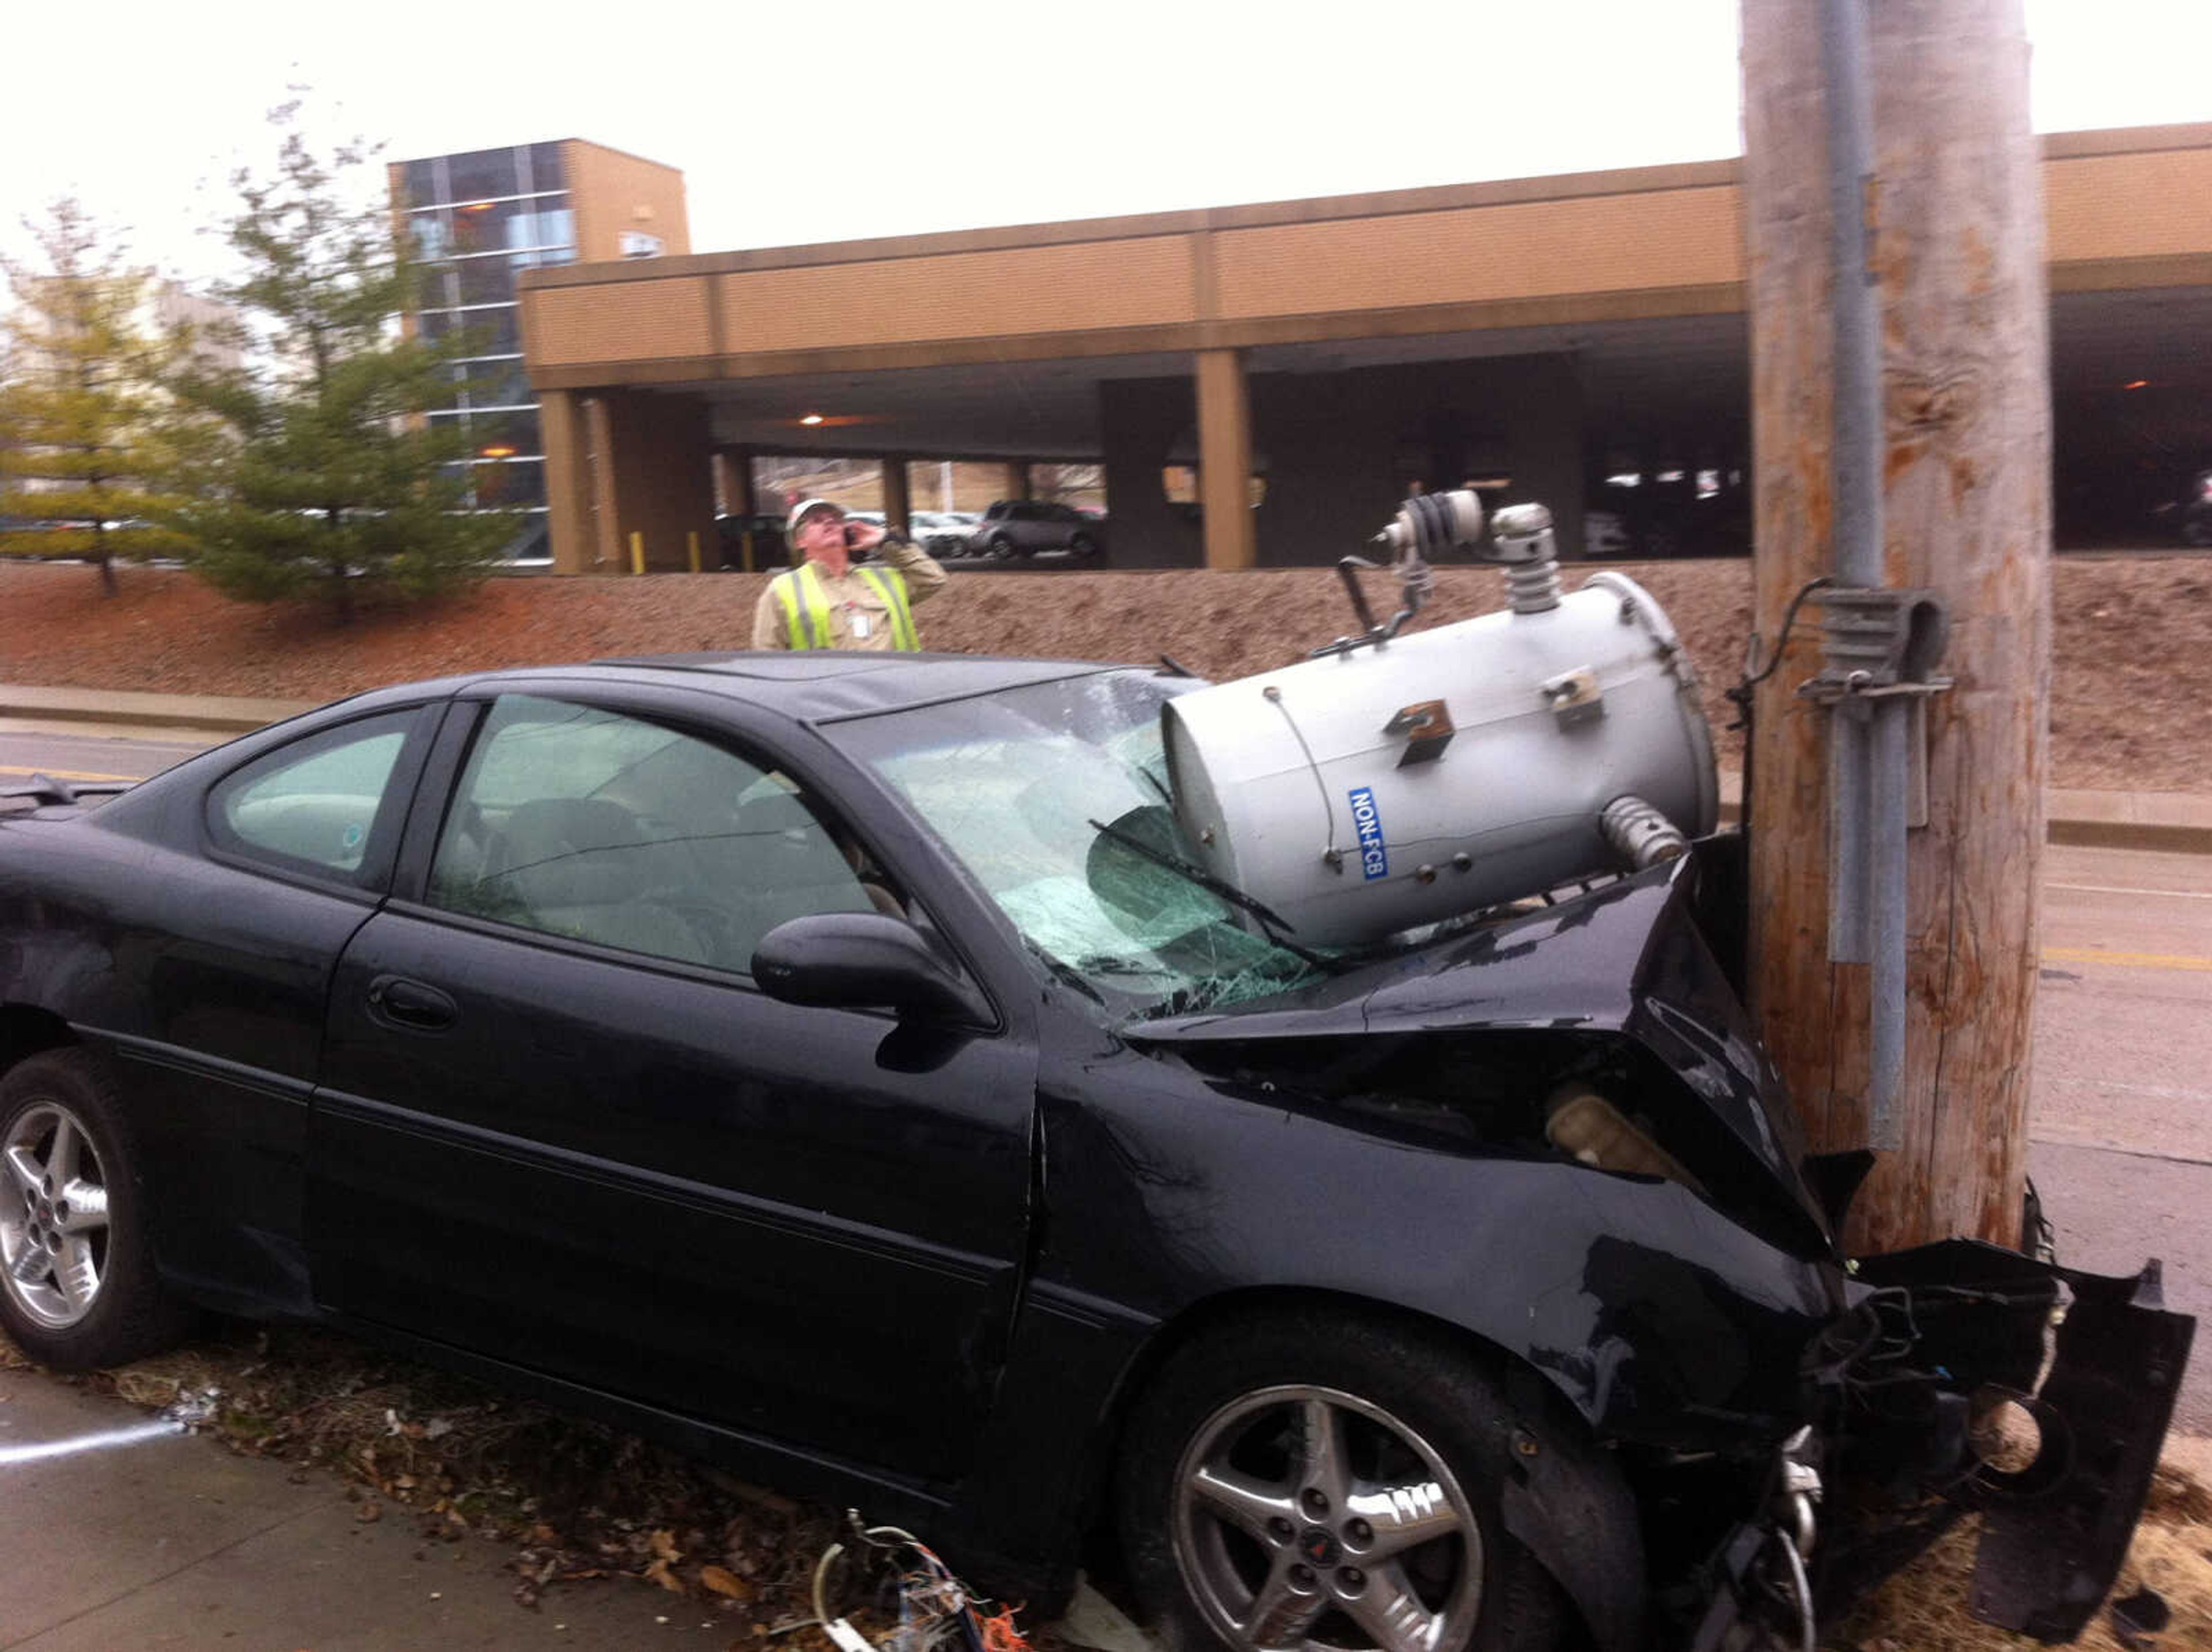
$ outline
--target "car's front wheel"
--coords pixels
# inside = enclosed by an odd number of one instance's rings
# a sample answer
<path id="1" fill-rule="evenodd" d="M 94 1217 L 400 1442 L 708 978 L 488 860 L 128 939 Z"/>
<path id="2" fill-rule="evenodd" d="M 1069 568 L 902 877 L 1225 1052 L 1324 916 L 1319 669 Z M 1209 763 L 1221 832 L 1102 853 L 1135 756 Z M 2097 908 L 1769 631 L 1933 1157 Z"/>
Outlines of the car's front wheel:
<path id="1" fill-rule="evenodd" d="M 31 1055 L 0 1078 L 0 1325 L 23 1351 L 53 1368 L 72 1370 L 120 1363 L 155 1351 L 183 1333 L 190 1318 L 164 1291 L 155 1268 L 131 1136 L 102 1068 L 82 1050 L 64 1049 Z"/>
<path id="2" fill-rule="evenodd" d="M 1164 1366 L 1141 1406 L 1121 1474 L 1119 1515 L 1133 1580 L 1160 1629 L 1182 1649 L 1217 1645 L 1243 1652 L 1305 1648 L 1324 1652 L 1526 1652 L 1557 1644 L 1561 1614 L 1556 1587 L 1500 1523 L 1498 1493 L 1511 1460 L 1510 1423 L 1494 1385 L 1463 1351 L 1411 1330 L 1318 1315 L 1245 1325 L 1184 1348 Z"/>
<path id="3" fill-rule="evenodd" d="M 993 560 L 1006 561 L 1012 559 L 1017 554 L 1017 547 L 1012 538 L 1000 534 L 989 541 L 987 549 L 987 553 Z"/>
<path id="4" fill-rule="evenodd" d="M 1085 534 L 1077 534 L 1070 539 L 1067 549 L 1072 557 L 1079 560 L 1086 560 L 1097 556 L 1097 548 L 1096 541 Z"/>

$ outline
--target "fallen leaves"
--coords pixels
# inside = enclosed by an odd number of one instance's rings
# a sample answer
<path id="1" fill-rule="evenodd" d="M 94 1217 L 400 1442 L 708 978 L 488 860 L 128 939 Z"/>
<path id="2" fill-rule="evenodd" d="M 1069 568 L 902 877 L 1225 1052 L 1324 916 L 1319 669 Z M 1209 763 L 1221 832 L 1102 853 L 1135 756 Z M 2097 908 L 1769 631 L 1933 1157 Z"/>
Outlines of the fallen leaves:
<path id="1" fill-rule="evenodd" d="M 755 1599 L 757 1593 L 753 1585 L 718 1564 L 708 1564 L 700 1568 L 699 1581 L 703 1587 L 717 1595 L 741 1603 L 747 1603 Z"/>

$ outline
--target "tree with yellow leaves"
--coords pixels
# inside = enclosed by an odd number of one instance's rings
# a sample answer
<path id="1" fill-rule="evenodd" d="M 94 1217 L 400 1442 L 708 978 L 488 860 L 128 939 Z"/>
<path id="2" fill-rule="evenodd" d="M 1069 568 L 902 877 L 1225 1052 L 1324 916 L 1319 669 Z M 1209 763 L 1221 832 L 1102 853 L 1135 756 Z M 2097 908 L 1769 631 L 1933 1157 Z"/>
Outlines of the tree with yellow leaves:
<path id="1" fill-rule="evenodd" d="M 63 198 L 33 229 L 44 256 L 42 267 L 9 262 L 5 267 L 16 306 L 0 326 L 5 363 L 0 366 L 0 555 L 87 560 L 99 568 L 105 592 L 116 591 L 113 561 L 179 553 L 185 542 L 155 519 L 167 508 L 161 494 L 173 410 L 158 386 L 174 344 L 151 319 L 152 272 L 128 264 L 116 243 L 74 199 Z"/>

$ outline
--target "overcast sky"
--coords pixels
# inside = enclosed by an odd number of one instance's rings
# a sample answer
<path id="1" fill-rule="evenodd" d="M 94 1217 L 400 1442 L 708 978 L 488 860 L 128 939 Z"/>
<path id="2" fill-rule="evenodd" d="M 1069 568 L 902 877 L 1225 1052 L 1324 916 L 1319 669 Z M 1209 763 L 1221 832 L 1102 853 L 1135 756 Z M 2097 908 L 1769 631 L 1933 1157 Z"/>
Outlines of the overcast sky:
<path id="1" fill-rule="evenodd" d="M 232 210 L 228 176 L 241 161 L 264 167 L 275 147 L 263 115 L 295 82 L 313 88 L 312 131 L 325 138 L 368 134 L 393 159 L 565 137 L 587 137 L 684 170 L 696 251 L 771 246 L 1711 158 L 1740 153 L 1736 0 L 1496 0 L 1303 6 L 1120 0 L 1112 4 L 743 1 L 721 6 L 605 0 L 485 6 L 405 0 L 337 7 L 250 0 L 9 6 L 0 39 L 10 67 L 0 119 L 0 247 L 21 249 L 21 217 L 64 192 L 131 232 L 139 256 L 191 277 L 220 266 L 220 247 L 197 230 Z M 2039 131 L 2212 119 L 2212 0 L 2026 0 L 2034 55 L 2032 116 Z"/>

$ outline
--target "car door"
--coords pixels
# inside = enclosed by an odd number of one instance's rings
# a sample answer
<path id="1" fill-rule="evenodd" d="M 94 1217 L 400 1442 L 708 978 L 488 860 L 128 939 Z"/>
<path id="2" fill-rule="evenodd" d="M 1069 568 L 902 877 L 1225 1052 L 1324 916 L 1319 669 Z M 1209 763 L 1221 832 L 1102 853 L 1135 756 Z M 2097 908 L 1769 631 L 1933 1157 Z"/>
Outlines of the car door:
<path id="1" fill-rule="evenodd" d="M 72 1017 L 115 1059 L 138 1122 L 154 1200 L 155 1242 L 164 1271 L 210 1303 L 304 1311 L 311 1303 L 301 1236 L 307 1116 L 334 969 L 343 948 L 381 898 L 440 707 L 417 704 L 372 711 L 205 758 L 206 783 L 171 785 L 156 847 L 137 849 L 96 897 L 108 923 L 112 966 Z"/>
<path id="2" fill-rule="evenodd" d="M 810 912 L 898 908 L 902 890 L 866 857 L 865 837 L 769 751 L 667 721 L 646 707 L 507 694 L 457 716 L 431 771 L 453 774 L 450 806 L 410 840 L 396 897 L 356 935 L 337 969 L 312 1141 L 309 1226 L 324 1301 L 343 1313 L 738 1429 L 927 1475 L 956 1468 L 988 1402 L 1024 1251 L 1036 1069 L 1034 1042 L 1012 1027 L 923 1027 L 883 1012 L 793 1007 L 757 992 L 748 974 L 753 946 L 775 923 Z"/>

